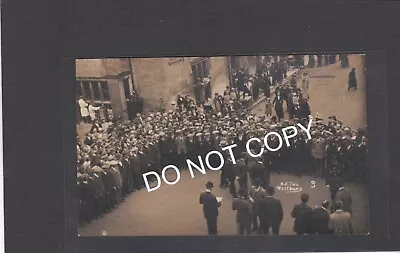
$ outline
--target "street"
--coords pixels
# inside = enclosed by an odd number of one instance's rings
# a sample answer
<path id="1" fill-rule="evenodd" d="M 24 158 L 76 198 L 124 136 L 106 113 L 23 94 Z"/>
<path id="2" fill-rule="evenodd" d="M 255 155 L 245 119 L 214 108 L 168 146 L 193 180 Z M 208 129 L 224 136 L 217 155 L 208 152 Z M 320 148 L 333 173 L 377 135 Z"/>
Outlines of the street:
<path id="1" fill-rule="evenodd" d="M 218 235 L 236 235 L 236 213 L 231 209 L 232 197 L 227 189 L 219 189 L 220 171 L 209 171 L 203 176 L 199 171 L 193 179 L 187 170 L 182 170 L 180 181 L 174 185 L 168 185 L 163 182 L 158 190 L 149 192 L 145 189 L 133 193 L 117 208 L 103 217 L 79 228 L 79 236 L 100 236 L 104 235 L 113 236 L 172 236 L 195 235 L 207 235 L 206 221 L 203 216 L 202 207 L 199 203 L 199 195 L 204 190 L 207 181 L 212 181 L 215 186 L 213 190 L 214 194 L 223 198 L 218 220 Z M 364 65 L 362 56 L 352 55 L 349 58 L 350 68 L 340 69 L 340 62 L 324 67 L 306 69 L 310 78 L 310 95 L 309 104 L 313 117 L 318 113 L 326 122 L 328 117 L 334 115 L 346 125 L 354 129 L 366 125 L 366 86 L 364 74 Z M 276 192 L 275 197 L 281 200 L 284 210 L 284 216 L 281 228 L 280 235 L 293 235 L 293 220 L 290 214 L 294 205 L 300 203 L 300 196 L 302 192 L 310 194 L 309 206 L 321 205 L 324 200 L 330 200 L 330 193 L 323 180 L 306 176 L 298 177 L 293 175 L 271 173 L 271 185 L 275 186 Z M 365 234 L 369 231 L 368 226 L 368 192 L 365 186 L 354 184 L 346 184 L 345 187 L 351 192 L 353 201 L 353 225 L 355 234 Z M 352 66 L 356 69 L 358 91 L 347 91 L 348 76 Z M 277 187 L 286 182 L 292 182 L 299 185 L 301 192 L 291 193 L 280 191 Z M 253 108 L 253 112 L 260 116 L 264 114 L 265 102 L 261 102 Z M 172 181 L 176 178 L 173 172 L 166 177 Z M 286 110 L 284 118 L 288 118 Z M 297 85 L 301 84 L 300 78 Z"/>
<path id="2" fill-rule="evenodd" d="M 103 218 L 92 222 L 79 229 L 80 236 L 101 236 L 104 230 L 108 236 L 169 236 L 174 235 L 178 236 L 189 235 L 207 235 L 207 229 L 206 224 L 199 201 L 199 195 L 205 188 L 206 181 L 211 181 L 218 185 L 220 173 L 208 170 L 206 174 L 196 173 L 195 177 L 191 180 L 190 173 L 186 170 L 181 172 L 181 179 L 177 184 L 173 185 L 162 184 L 158 190 L 148 193 L 146 189 L 131 194 L 119 207 L 109 214 L 105 214 Z M 329 190 L 322 180 L 306 176 L 298 177 L 292 175 L 272 173 L 271 178 L 271 184 L 276 187 L 285 182 L 292 182 L 298 184 L 306 193 L 310 194 L 310 206 L 320 205 L 325 199 L 329 199 Z M 355 233 L 368 233 L 368 197 L 362 185 L 345 185 L 353 195 L 353 224 Z M 218 235 L 236 235 L 235 213 L 231 208 L 232 198 L 227 189 L 220 189 L 217 185 L 213 190 L 214 194 L 223 198 L 218 221 Z M 300 203 L 300 193 L 289 193 L 276 189 L 276 197 L 281 200 L 284 211 L 284 216 L 280 233 L 284 235 L 293 235 L 293 220 L 290 213 L 294 205 Z M 175 180 L 175 175 L 166 176 L 171 181 Z M 315 181 L 315 188 L 312 188 L 312 181 Z"/>
<path id="3" fill-rule="evenodd" d="M 313 118 L 318 113 L 326 122 L 329 116 L 334 115 L 346 125 L 353 129 L 365 126 L 367 122 L 366 111 L 366 87 L 364 70 L 365 68 L 362 57 L 358 55 L 349 55 L 349 60 L 350 68 L 340 69 L 340 62 L 325 67 L 305 68 L 310 78 L 309 91 L 310 96 L 309 103 Z M 356 73 L 358 85 L 357 91 L 348 91 L 348 76 L 352 67 L 356 68 Z M 253 108 L 253 112 L 259 116 L 264 115 L 265 107 L 264 101 Z M 301 85 L 300 75 L 298 75 L 297 85 Z M 285 119 L 288 119 L 288 115 L 285 110 Z"/>

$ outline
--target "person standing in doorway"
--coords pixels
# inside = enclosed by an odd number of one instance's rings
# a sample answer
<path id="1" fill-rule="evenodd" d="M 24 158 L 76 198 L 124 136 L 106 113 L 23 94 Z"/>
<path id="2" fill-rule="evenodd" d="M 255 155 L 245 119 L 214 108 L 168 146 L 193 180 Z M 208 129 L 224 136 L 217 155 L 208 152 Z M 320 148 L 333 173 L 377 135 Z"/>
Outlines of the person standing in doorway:
<path id="1" fill-rule="evenodd" d="M 211 192 L 214 186 L 212 182 L 207 182 L 206 187 L 206 191 L 200 194 L 199 204 L 203 205 L 203 210 L 204 216 L 207 221 L 208 233 L 210 235 L 217 235 L 217 219 L 219 212 L 218 208 L 221 206 L 221 203 L 218 201 L 216 196 Z"/>

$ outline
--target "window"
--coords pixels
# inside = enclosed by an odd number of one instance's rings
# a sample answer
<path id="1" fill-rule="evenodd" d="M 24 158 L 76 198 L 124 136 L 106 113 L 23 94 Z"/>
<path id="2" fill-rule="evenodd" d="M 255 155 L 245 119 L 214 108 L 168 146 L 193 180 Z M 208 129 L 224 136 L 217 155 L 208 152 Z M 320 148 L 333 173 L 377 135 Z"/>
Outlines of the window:
<path id="1" fill-rule="evenodd" d="M 123 81 L 123 85 L 125 94 L 125 98 L 131 97 L 129 96 L 131 95 L 130 91 L 129 78 L 124 78 Z"/>
<path id="2" fill-rule="evenodd" d="M 108 83 L 106 81 L 102 81 L 101 83 L 100 81 L 101 91 L 102 92 L 104 101 L 110 101 L 110 96 L 108 87 Z"/>
<path id="3" fill-rule="evenodd" d="M 101 97 L 100 91 L 99 82 L 91 82 L 93 93 L 93 99 L 96 100 L 102 100 Z"/>
<path id="4" fill-rule="evenodd" d="M 96 101 L 109 102 L 110 100 L 110 95 L 107 81 L 102 81 L 94 80 L 96 81 L 89 80 L 91 81 L 77 81 L 76 84 L 77 84 L 76 93 L 77 96 L 83 96 L 84 99 L 90 101 Z"/>
<path id="5" fill-rule="evenodd" d="M 236 56 L 231 56 L 229 57 L 231 68 L 232 69 L 239 69 L 239 58 Z"/>
<path id="6" fill-rule="evenodd" d="M 193 79 L 195 83 L 198 79 L 198 78 L 202 79 L 208 76 L 209 74 L 209 60 L 208 58 L 204 58 L 192 64 L 192 67 Z"/>
<path id="7" fill-rule="evenodd" d="M 81 96 L 83 96 L 82 91 L 81 84 L 82 83 L 78 82 L 76 84 L 76 94 L 78 98 Z"/>
<path id="8" fill-rule="evenodd" d="M 92 94 L 90 86 L 90 82 L 86 81 L 82 82 L 83 95 L 85 99 L 92 100 L 93 100 Z"/>

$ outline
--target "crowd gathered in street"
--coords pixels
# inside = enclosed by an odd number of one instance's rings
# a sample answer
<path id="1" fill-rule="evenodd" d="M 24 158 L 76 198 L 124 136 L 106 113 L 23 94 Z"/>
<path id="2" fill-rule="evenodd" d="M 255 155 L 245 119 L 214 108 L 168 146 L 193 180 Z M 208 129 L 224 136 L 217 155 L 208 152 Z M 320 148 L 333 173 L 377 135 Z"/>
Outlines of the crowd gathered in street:
<path id="1" fill-rule="evenodd" d="M 107 128 L 100 118 L 91 117 L 90 110 L 95 111 L 101 108 L 88 109 L 87 121 L 92 123 L 92 128 L 83 139 L 77 138 L 77 184 L 79 191 L 80 220 L 82 224 L 103 216 L 105 212 L 110 212 L 130 194 L 145 187 L 142 175 L 150 171 L 160 173 L 164 166 L 172 164 L 185 171 L 186 158 L 196 162 L 196 156 L 203 156 L 214 149 L 223 153 L 226 161 L 221 171 L 219 186 L 228 189 L 234 199 L 232 209 L 237 211 L 238 234 L 258 233 L 267 235 L 271 227 L 273 234 L 279 234 L 279 227 L 283 217 L 282 206 L 279 200 L 273 197 L 275 189 L 270 181 L 270 172 L 303 175 L 311 175 L 324 179 L 331 192 L 330 200 L 324 201 L 321 207 L 313 209 L 306 204 L 311 196 L 305 193 L 301 194 L 301 203 L 293 208 L 291 215 L 295 219 L 294 230 L 297 234 L 341 234 L 352 233 L 351 220 L 351 195 L 344 187 L 345 182 L 356 182 L 366 183 L 368 177 L 366 165 L 367 145 L 367 128 L 351 129 L 333 115 L 324 121 L 320 116 L 313 117 L 308 103 L 308 75 L 305 70 L 299 79 L 294 73 L 287 82 L 283 82 L 287 76 L 287 63 L 273 63 L 265 62 L 255 76 L 247 76 L 241 69 L 234 73 L 234 85 L 227 87 L 223 94 L 216 93 L 211 99 L 210 76 L 197 82 L 198 93 L 194 97 L 178 95 L 172 110 L 165 110 L 165 102 L 160 100 L 160 110 L 144 114 L 139 111 L 127 121 L 114 120 Z M 284 146 L 276 152 L 265 151 L 259 158 L 250 157 L 246 152 L 246 143 L 250 138 L 257 137 L 263 139 L 266 133 L 273 131 L 278 132 L 289 125 L 299 123 L 307 126 L 311 120 L 311 139 L 304 133 L 299 132 L 294 138 L 290 139 L 290 146 Z M 210 234 L 217 234 L 216 221 L 220 204 L 211 193 L 214 183 L 208 182 L 206 192 L 200 198 Z M 258 116 L 251 112 L 251 104 L 259 95 L 260 89 L 267 98 L 264 116 Z M 235 165 L 229 154 L 221 148 L 236 143 L 235 156 L 237 160 Z M 254 143 L 249 147 L 256 155 L 261 150 L 263 143 Z M 273 136 L 268 139 L 269 147 L 279 146 L 277 138 Z M 289 119 L 285 119 L 283 103 L 285 102 Z M 295 59 L 296 67 L 303 67 L 304 63 Z M 269 91 L 271 86 L 275 87 L 273 100 Z M 86 106 L 83 99 L 79 104 L 81 108 Z M 326 60 L 333 63 L 332 56 Z M 211 159 L 210 163 L 219 163 Z"/>

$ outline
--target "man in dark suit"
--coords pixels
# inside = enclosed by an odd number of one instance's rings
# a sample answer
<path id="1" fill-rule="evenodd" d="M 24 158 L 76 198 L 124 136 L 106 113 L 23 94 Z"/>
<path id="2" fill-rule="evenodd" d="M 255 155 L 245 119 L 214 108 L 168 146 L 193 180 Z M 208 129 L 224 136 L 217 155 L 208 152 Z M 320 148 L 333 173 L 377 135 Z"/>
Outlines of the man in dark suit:
<path id="1" fill-rule="evenodd" d="M 265 234 L 269 234 L 270 227 L 272 228 L 272 232 L 275 236 L 279 234 L 280 227 L 283 217 L 283 211 L 281 201 L 273 197 L 275 192 L 274 187 L 270 186 L 266 189 L 267 194 L 267 198 L 260 202 L 259 209 L 260 227 L 260 231 Z"/>
<path id="2" fill-rule="evenodd" d="M 339 184 L 339 188 L 337 193 L 335 197 L 335 201 L 336 203 L 341 202 L 342 204 L 342 210 L 351 214 L 352 214 L 352 207 L 351 209 L 352 203 L 352 196 L 350 192 L 346 189 L 344 187 L 344 181 L 342 180 L 340 180 Z"/>
<path id="3" fill-rule="evenodd" d="M 246 189 L 247 191 L 248 187 L 248 169 L 244 159 L 245 154 L 241 154 L 240 158 L 237 160 L 235 165 L 234 166 L 235 174 L 240 187 L 242 187 Z"/>
<path id="4" fill-rule="evenodd" d="M 221 203 L 217 201 L 217 198 L 211 192 L 211 191 L 213 187 L 213 183 L 209 181 L 206 185 L 206 191 L 202 193 L 201 193 L 199 201 L 199 203 L 203 205 L 203 210 L 204 216 L 207 221 L 208 233 L 210 235 L 217 235 L 217 225 L 218 209 L 221 205 Z"/>
<path id="5" fill-rule="evenodd" d="M 236 220 L 238 228 L 238 234 L 241 235 L 246 234 L 244 235 L 249 235 L 251 234 L 252 212 L 252 204 L 251 202 L 246 196 L 247 193 L 245 188 L 242 187 L 238 189 L 239 198 L 235 198 L 232 203 L 232 210 L 236 211 Z"/>
<path id="6" fill-rule="evenodd" d="M 330 215 L 329 206 L 330 204 L 328 200 L 325 200 L 322 204 L 322 205 L 323 206 L 314 208 L 313 212 L 312 225 L 313 231 L 318 234 L 328 234 L 330 233 L 329 228 L 329 223 Z"/>
<path id="7" fill-rule="evenodd" d="M 295 219 L 294 224 L 294 230 L 297 234 L 298 235 L 308 234 L 312 234 L 312 228 L 311 226 L 313 209 L 307 205 L 307 203 L 309 199 L 309 195 L 305 193 L 304 192 L 301 196 L 301 202 L 303 203 L 295 205 L 291 213 L 291 216 Z"/>
<path id="8" fill-rule="evenodd" d="M 251 177 L 253 178 L 253 182 L 257 179 L 259 179 L 261 183 L 261 185 L 260 186 L 265 189 L 266 189 L 267 185 L 266 179 L 267 179 L 265 176 L 266 172 L 266 169 L 263 163 L 261 158 L 257 158 L 257 162 L 254 164 L 253 165 L 251 169 Z"/>
<path id="9" fill-rule="evenodd" d="M 259 221 L 258 212 L 260 203 L 266 198 L 266 191 L 261 186 L 261 181 L 258 177 L 257 179 L 256 177 L 254 186 L 253 186 L 249 189 L 249 193 L 250 200 L 254 203 L 253 208 L 253 213 L 252 211 L 253 217 L 253 231 L 257 231 L 258 233 L 259 227 Z"/>

